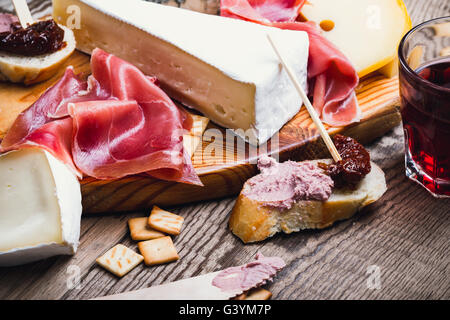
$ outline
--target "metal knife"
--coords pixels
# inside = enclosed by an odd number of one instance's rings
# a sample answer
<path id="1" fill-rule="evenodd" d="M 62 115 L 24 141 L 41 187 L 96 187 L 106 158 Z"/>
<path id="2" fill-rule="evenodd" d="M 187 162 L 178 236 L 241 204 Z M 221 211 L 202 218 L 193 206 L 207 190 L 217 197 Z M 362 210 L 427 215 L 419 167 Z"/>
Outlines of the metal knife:
<path id="1" fill-rule="evenodd" d="M 195 277 L 155 286 L 148 288 L 96 298 L 95 300 L 227 300 L 235 296 L 236 294 L 232 292 L 226 292 L 217 287 L 212 285 L 212 280 L 222 271 L 219 271 Z"/>

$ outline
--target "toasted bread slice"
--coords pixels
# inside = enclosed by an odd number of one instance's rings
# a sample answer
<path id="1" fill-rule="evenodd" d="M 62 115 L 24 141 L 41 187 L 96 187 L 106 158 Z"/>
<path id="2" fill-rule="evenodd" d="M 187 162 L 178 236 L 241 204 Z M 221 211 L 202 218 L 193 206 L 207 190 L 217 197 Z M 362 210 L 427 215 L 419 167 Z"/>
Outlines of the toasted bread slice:
<path id="1" fill-rule="evenodd" d="M 356 190 L 334 189 L 329 199 L 325 202 L 315 201 L 300 201 L 296 203 L 288 210 L 282 210 L 265 206 L 262 202 L 251 199 L 243 195 L 242 191 L 239 196 L 232 212 L 229 222 L 229 227 L 233 233 L 237 236 L 245 243 L 261 241 L 281 231 L 288 233 L 296 232 L 305 229 L 319 229 L 328 227 L 337 221 L 350 218 L 353 215 L 361 208 L 379 199 L 387 189 L 384 173 L 376 164 L 371 163 L 372 168 L 370 173 L 360 182 Z M 314 160 L 313 162 L 329 162 L 332 160 L 327 159 L 325 160 Z M 243 188 L 243 191 L 252 186 L 246 183 Z"/>
<path id="2" fill-rule="evenodd" d="M 22 83 L 29 85 L 49 79 L 57 72 L 59 68 L 75 50 L 76 44 L 75 38 L 72 30 L 64 26 L 59 25 L 64 31 L 64 41 L 67 43 L 65 47 L 53 53 L 45 54 L 31 57 L 13 54 L 4 51 L 0 51 L 0 81 L 8 81 L 16 83 Z"/>

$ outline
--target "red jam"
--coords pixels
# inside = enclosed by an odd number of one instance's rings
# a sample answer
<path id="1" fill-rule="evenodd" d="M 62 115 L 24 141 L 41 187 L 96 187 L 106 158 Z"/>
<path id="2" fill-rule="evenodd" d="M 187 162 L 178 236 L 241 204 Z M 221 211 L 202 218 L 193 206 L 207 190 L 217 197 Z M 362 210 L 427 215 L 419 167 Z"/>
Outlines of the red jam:
<path id="1" fill-rule="evenodd" d="M 354 139 L 338 134 L 333 138 L 336 147 L 342 159 L 342 160 L 328 165 L 321 163 L 318 165 L 331 177 L 334 182 L 334 187 L 339 188 L 348 188 L 353 190 L 356 189 L 358 183 L 371 171 L 370 156 L 366 149 Z"/>
<path id="2" fill-rule="evenodd" d="M 5 51 L 14 54 L 29 56 L 33 56 L 56 52 L 65 46 L 64 37 L 64 30 L 57 25 L 53 20 L 46 20 L 34 23 L 26 28 L 22 28 L 19 23 L 11 23 L 9 31 L 1 32 L 0 35 L 0 51 Z"/>

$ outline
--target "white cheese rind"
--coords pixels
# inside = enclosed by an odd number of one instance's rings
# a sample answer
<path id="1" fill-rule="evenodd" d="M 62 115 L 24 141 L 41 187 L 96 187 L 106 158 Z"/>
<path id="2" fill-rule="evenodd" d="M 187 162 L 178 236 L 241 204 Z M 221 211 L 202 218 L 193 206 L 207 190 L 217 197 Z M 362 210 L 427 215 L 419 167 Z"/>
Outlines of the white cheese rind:
<path id="1" fill-rule="evenodd" d="M 80 185 L 77 179 L 67 167 L 47 152 L 36 148 L 29 148 L 0 155 L 0 203 L 6 204 L 0 207 L 0 266 L 10 266 L 23 264 L 56 255 L 72 254 L 76 252 L 79 240 L 80 224 L 82 210 Z"/>
<path id="2" fill-rule="evenodd" d="M 33 246 L 16 249 L 11 250 L 6 252 L 0 252 L 0 267 L 10 266 L 14 266 L 21 265 L 36 261 L 45 259 L 53 256 L 60 255 L 72 255 L 76 252 L 76 248 L 73 247 L 69 244 L 64 244 L 51 243 L 47 244 L 41 244 Z"/>
<path id="3" fill-rule="evenodd" d="M 125 6 L 122 0 L 53 0 L 54 17 L 59 23 L 68 24 L 72 18 L 67 12 L 67 8 L 75 5 L 80 8 L 80 29 L 74 29 L 78 49 L 90 53 L 95 47 L 99 47 L 136 65 L 145 73 L 155 76 L 159 79 L 162 87 L 169 95 L 186 105 L 197 109 L 219 125 L 233 129 L 242 129 L 262 143 L 268 139 L 299 111 L 302 101 L 281 65 L 266 36 L 267 32 L 271 35 L 306 91 L 309 42 L 307 34 L 301 31 L 282 30 L 240 20 L 205 14 L 139 0 L 128 0 Z"/>

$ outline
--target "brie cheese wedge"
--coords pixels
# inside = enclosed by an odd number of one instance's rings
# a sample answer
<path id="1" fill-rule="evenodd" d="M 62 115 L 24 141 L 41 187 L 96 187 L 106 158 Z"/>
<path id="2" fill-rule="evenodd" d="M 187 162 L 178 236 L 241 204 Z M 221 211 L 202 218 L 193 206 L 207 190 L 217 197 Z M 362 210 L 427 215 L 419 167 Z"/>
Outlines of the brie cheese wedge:
<path id="1" fill-rule="evenodd" d="M 309 43 L 308 35 L 301 31 L 283 30 L 245 21 L 197 12 L 138 0 L 128 0 L 125 5 L 123 0 L 53 0 L 53 17 L 57 22 L 73 28 L 77 43 L 77 49 L 87 53 L 98 47 L 133 64 L 146 74 L 157 77 L 162 89 L 171 97 L 201 112 L 214 122 L 226 128 L 233 129 L 235 133 L 255 144 L 264 143 L 300 110 L 302 100 L 279 61 L 266 36 L 268 32 L 306 90 Z"/>
<path id="2" fill-rule="evenodd" d="M 46 258 L 50 256 L 75 253 L 78 245 L 82 210 L 80 185 L 76 177 L 64 164 L 42 149 L 34 148 L 28 148 L 6 153 L 0 156 L 0 266 L 9 266 L 22 264 Z"/>

